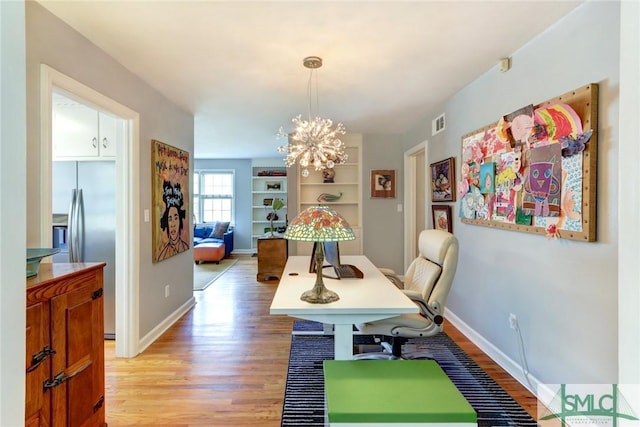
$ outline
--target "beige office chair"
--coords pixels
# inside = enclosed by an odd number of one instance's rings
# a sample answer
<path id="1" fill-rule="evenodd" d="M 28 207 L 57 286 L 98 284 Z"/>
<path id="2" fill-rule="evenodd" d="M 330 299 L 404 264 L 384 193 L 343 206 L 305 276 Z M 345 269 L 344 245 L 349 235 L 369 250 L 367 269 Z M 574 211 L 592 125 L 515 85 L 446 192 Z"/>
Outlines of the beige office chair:
<path id="1" fill-rule="evenodd" d="M 401 345 L 407 338 L 432 336 L 442 331 L 444 319 L 443 315 L 447 297 L 449 293 L 457 267 L 458 255 L 458 240 L 453 234 L 440 230 L 423 230 L 419 236 L 419 255 L 409 266 L 403 279 L 388 269 L 380 269 L 388 278 L 419 306 L 421 312 L 417 314 L 406 314 L 386 319 L 356 325 L 360 332 L 364 335 L 391 337 L 391 343 L 381 342 L 386 351 L 382 353 L 363 353 L 355 357 L 361 359 L 373 359 L 382 358 L 386 359 L 401 358 Z"/>

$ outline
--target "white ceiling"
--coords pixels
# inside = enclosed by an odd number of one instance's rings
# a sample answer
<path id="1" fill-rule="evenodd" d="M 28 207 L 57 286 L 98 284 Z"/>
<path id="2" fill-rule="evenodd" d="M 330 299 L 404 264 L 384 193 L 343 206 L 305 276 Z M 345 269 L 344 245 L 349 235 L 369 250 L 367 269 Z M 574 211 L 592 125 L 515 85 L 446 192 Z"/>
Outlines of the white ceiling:
<path id="1" fill-rule="evenodd" d="M 508 56 L 576 7 L 581 1 L 350 1 L 170 1 L 38 0 L 42 5 L 78 31 L 130 70 L 195 117 L 195 158 L 243 158 L 280 157 L 276 147 L 285 142 L 274 137 L 281 125 L 290 130 L 292 116 L 308 113 L 307 87 L 310 73 L 302 64 L 303 57 L 314 55 L 322 57 L 325 65 L 317 71 L 320 115 L 344 123 L 348 132 L 375 133 L 401 133 L 422 120 L 432 121 L 427 114 L 471 81 L 492 68 L 498 73 L 498 59 Z"/>

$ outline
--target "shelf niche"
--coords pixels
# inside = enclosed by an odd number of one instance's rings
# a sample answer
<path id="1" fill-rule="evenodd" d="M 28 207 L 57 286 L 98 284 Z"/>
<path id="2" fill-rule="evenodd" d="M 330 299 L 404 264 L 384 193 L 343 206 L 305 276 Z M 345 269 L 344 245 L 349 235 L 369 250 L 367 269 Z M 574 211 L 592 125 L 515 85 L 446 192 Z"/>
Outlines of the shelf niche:
<path id="1" fill-rule="evenodd" d="M 342 193 L 340 199 L 321 203 L 329 206 L 341 215 L 351 226 L 356 236 L 355 241 L 340 242 L 340 255 L 359 255 L 363 254 L 362 242 L 362 134 L 348 134 L 341 138 L 346 147 L 348 158 L 345 164 L 335 166 L 335 175 L 332 183 L 325 183 L 322 171 L 315 171 L 313 167 L 307 168 L 310 174 L 306 177 L 301 177 L 302 168 L 298 165 L 289 172 L 296 173 L 297 183 L 297 209 L 296 214 L 308 208 L 319 204 L 318 197 L 324 193 L 336 196 Z M 310 255 L 312 250 L 312 242 L 295 242 L 298 255 Z"/>

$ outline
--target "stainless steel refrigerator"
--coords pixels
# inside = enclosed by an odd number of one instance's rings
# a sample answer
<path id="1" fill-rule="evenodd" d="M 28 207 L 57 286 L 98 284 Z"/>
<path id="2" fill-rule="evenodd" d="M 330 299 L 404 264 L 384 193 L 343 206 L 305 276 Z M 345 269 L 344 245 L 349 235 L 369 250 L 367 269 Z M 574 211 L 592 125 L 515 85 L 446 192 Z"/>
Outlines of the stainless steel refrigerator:
<path id="1" fill-rule="evenodd" d="M 104 321 L 105 339 L 115 339 L 115 241 L 116 205 L 115 161 L 53 161 L 52 166 L 52 210 L 54 217 L 54 245 L 61 247 L 61 252 L 53 256 L 53 262 L 106 262 L 104 273 Z"/>

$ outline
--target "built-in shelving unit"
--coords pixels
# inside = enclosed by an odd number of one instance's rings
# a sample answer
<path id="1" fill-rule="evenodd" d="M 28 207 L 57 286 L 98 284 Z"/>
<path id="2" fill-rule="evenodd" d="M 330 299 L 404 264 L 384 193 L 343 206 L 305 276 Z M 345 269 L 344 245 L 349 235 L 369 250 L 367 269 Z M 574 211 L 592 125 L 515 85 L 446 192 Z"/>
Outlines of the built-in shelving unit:
<path id="1" fill-rule="evenodd" d="M 351 226 L 356 236 L 356 241 L 340 242 L 340 253 L 347 255 L 359 255 L 363 253 L 362 244 L 362 172 L 361 168 L 362 162 L 362 136 L 358 134 L 348 134 L 341 139 L 345 144 L 348 158 L 345 164 L 335 166 L 334 183 L 325 183 L 322 171 L 315 171 L 312 167 L 308 168 L 310 175 L 304 178 L 301 174 L 302 168 L 297 166 L 297 190 L 298 212 L 318 204 L 318 198 L 321 194 L 326 193 L 333 195 L 343 194 L 338 200 L 329 202 L 321 202 L 331 207 L 344 217 Z M 297 255 L 311 255 L 312 243 L 302 242 L 297 242 Z"/>
<path id="2" fill-rule="evenodd" d="M 270 221 L 266 218 L 271 210 L 271 203 L 268 199 L 281 198 L 284 202 L 285 206 L 277 212 L 278 218 L 274 223 L 274 228 L 286 227 L 287 209 L 287 170 L 281 157 L 273 159 L 256 159 L 252 161 L 252 250 L 257 252 L 257 239 L 270 235 Z"/>

